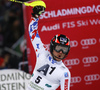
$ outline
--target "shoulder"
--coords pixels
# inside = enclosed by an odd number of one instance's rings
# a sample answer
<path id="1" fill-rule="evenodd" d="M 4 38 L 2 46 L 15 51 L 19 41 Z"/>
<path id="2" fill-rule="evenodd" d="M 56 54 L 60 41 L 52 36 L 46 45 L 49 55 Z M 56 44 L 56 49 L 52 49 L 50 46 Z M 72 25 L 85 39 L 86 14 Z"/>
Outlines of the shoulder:
<path id="1" fill-rule="evenodd" d="M 63 62 L 60 68 L 61 70 L 63 75 L 69 75 L 70 77 L 70 72 L 68 68 L 64 65 L 64 64 Z"/>
<path id="2" fill-rule="evenodd" d="M 63 70 L 68 70 L 68 68 L 64 65 L 63 61 L 60 68 Z"/>

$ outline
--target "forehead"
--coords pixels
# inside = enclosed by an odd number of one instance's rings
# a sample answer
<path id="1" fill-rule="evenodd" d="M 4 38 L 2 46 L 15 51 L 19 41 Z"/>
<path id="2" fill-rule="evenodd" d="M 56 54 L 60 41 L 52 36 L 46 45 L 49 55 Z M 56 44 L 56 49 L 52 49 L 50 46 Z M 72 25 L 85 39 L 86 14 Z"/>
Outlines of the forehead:
<path id="1" fill-rule="evenodd" d="M 60 44 L 56 45 L 56 48 L 67 48 L 67 46 L 59 45 Z"/>

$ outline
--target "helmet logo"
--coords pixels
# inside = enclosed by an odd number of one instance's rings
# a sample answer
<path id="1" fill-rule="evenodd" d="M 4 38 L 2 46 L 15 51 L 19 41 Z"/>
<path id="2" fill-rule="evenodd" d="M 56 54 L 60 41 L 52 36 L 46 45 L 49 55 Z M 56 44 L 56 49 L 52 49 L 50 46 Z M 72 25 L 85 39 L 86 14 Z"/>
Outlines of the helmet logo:
<path id="1" fill-rule="evenodd" d="M 62 37 L 60 37 L 60 40 L 62 44 L 66 43 L 67 41 L 67 39 Z"/>

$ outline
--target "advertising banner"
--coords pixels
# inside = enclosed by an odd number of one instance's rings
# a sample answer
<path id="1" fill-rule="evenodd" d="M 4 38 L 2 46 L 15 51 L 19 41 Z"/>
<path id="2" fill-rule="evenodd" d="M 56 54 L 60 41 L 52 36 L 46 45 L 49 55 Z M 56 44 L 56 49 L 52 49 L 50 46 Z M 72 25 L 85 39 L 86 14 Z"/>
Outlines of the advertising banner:
<path id="1" fill-rule="evenodd" d="M 42 0 L 46 3 L 47 7 L 45 13 L 42 14 L 39 19 L 39 23 L 38 28 L 39 34 L 43 43 L 47 46 L 47 47 L 49 51 L 49 44 L 53 36 L 60 33 L 60 34 L 64 34 L 68 36 L 70 39 L 71 49 L 67 58 L 63 60 L 63 61 L 67 68 L 68 67 L 71 73 L 71 90 L 92 90 L 97 89 L 95 90 L 100 90 L 100 69 L 99 71 L 100 65 L 100 0 L 76 0 Z M 35 53 L 30 41 L 28 33 L 28 26 L 31 15 L 32 9 L 31 7 L 27 7 L 23 5 L 24 18 L 25 28 L 25 34 L 27 38 L 27 52 L 29 63 L 30 72 L 32 75 L 32 72 L 35 66 L 36 60 L 36 58 Z"/>
<path id="2" fill-rule="evenodd" d="M 19 70 L 13 69 L 8 69 L 6 70 L 0 70 L 0 90 L 26 90 L 28 83 L 31 77 L 31 75 Z"/>

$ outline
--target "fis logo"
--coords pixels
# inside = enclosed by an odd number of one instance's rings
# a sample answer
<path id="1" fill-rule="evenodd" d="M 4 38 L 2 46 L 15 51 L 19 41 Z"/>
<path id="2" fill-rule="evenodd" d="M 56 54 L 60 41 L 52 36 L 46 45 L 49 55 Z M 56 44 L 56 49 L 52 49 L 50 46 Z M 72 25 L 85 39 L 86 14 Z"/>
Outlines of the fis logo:
<path id="1" fill-rule="evenodd" d="M 98 74 L 92 74 L 90 75 L 86 75 L 84 78 L 85 81 L 96 81 L 100 79 L 100 75 Z"/>
<path id="2" fill-rule="evenodd" d="M 84 57 L 82 60 L 84 64 L 93 63 L 99 62 L 98 61 L 98 57 L 96 56 L 92 56 L 90 57 Z"/>
<path id="3" fill-rule="evenodd" d="M 97 42 L 95 38 L 92 38 L 88 39 L 82 39 L 80 43 L 82 43 L 80 44 L 84 46 L 87 45 L 95 45 Z"/>
<path id="4" fill-rule="evenodd" d="M 78 58 L 73 59 L 65 60 L 64 63 L 66 66 L 77 65 L 81 62 L 80 61 Z"/>

